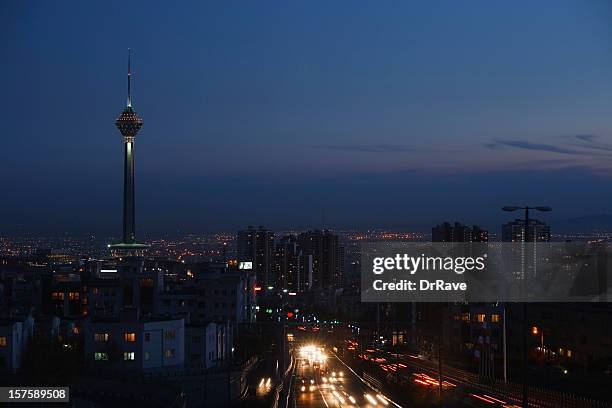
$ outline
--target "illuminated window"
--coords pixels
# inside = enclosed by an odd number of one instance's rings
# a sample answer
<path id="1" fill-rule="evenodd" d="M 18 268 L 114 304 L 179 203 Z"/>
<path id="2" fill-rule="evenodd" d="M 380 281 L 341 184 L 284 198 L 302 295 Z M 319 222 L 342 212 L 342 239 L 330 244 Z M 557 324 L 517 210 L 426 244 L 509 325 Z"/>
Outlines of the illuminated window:
<path id="1" fill-rule="evenodd" d="M 72 330 L 73 334 L 77 335 L 80 334 L 80 328 L 78 327 L 74 327 Z"/>
<path id="2" fill-rule="evenodd" d="M 124 361 L 133 361 L 135 358 L 135 353 L 131 351 L 129 352 L 125 352 L 123 353 L 123 357 Z"/>
<path id="3" fill-rule="evenodd" d="M 478 322 L 484 322 L 485 320 L 485 314 L 476 314 L 475 319 Z"/>
<path id="4" fill-rule="evenodd" d="M 165 352 L 165 357 L 167 358 L 171 358 L 175 357 L 175 349 L 166 349 Z"/>
<path id="5" fill-rule="evenodd" d="M 566 355 L 569 359 L 570 358 L 572 357 L 572 351 L 568 349 Z"/>
<path id="6" fill-rule="evenodd" d="M 7 337 L 5 336 L 0 336 L 0 347 L 6 347 L 7 345 Z"/>
<path id="7" fill-rule="evenodd" d="M 468 313 L 463 313 L 461 317 L 461 321 L 462 320 L 466 322 L 469 322 L 470 320 L 470 314 Z"/>
<path id="8" fill-rule="evenodd" d="M 79 300 L 80 298 L 80 293 L 78 292 L 69 292 L 69 300 Z"/>
<path id="9" fill-rule="evenodd" d="M 108 359 L 108 354 L 105 352 L 95 352 L 94 355 L 94 359 L 97 361 L 107 361 Z"/>
<path id="10" fill-rule="evenodd" d="M 124 341 L 129 342 L 134 342 L 136 341 L 136 337 L 135 333 L 131 332 L 127 332 L 125 333 L 124 334 Z"/>
<path id="11" fill-rule="evenodd" d="M 64 300 L 64 293 L 62 292 L 52 292 L 52 299 L 55 300 Z"/>
<path id="12" fill-rule="evenodd" d="M 491 322 L 496 323 L 500 322 L 500 315 L 498 314 L 494 314 L 492 315 L 491 316 Z"/>
<path id="13" fill-rule="evenodd" d="M 176 330 L 167 330 L 165 333 L 165 338 L 168 339 L 175 339 L 176 337 Z"/>
<path id="14" fill-rule="evenodd" d="M 565 356 L 565 350 L 563 348 L 559 348 L 559 353 L 561 356 Z"/>
<path id="15" fill-rule="evenodd" d="M 94 340 L 97 342 L 107 342 L 109 338 L 109 334 L 107 333 L 95 333 L 94 336 Z"/>

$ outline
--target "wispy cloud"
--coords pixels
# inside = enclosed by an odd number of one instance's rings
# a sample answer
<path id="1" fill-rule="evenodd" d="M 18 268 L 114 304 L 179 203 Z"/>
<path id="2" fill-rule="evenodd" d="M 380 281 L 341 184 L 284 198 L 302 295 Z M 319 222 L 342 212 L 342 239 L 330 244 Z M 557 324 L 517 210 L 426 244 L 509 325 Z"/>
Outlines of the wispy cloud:
<path id="1" fill-rule="evenodd" d="M 394 144 L 371 144 L 363 145 L 341 144 L 333 144 L 329 145 L 321 145 L 311 146 L 309 147 L 320 149 L 331 150 L 335 150 L 356 152 L 379 153 L 388 153 L 407 152 L 415 150 L 411 147 L 406 145 Z"/>
<path id="2" fill-rule="evenodd" d="M 582 135 L 576 135 L 570 136 L 570 143 L 575 146 L 591 150 L 596 150 L 606 152 L 612 152 L 612 145 L 601 141 L 601 137 L 597 135 L 587 134 Z"/>
<path id="3" fill-rule="evenodd" d="M 605 143 L 601 141 L 599 136 L 591 134 L 580 134 L 568 136 L 557 137 L 554 143 L 535 143 L 523 140 L 515 139 L 495 139 L 482 145 L 490 150 L 500 150 L 506 148 L 510 148 L 530 150 L 578 156 L 592 156 L 609 157 L 612 151 L 612 144 Z"/>
<path id="4" fill-rule="evenodd" d="M 490 149 L 497 149 L 505 147 L 509 147 L 528 150 L 542 151 L 572 155 L 584 155 L 589 153 L 583 151 L 550 144 L 536 143 L 520 140 L 509 140 L 497 139 L 490 143 L 483 144 L 484 146 Z"/>

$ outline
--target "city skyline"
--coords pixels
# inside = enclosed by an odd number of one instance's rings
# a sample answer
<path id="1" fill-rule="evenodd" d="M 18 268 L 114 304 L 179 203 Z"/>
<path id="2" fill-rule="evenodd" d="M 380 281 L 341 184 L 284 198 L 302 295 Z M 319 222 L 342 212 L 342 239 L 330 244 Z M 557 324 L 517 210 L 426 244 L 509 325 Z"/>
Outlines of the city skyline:
<path id="1" fill-rule="evenodd" d="M 610 6 L 602 3 L 506 7 L 482 3 L 458 7 L 390 5 L 377 8 L 362 3 L 349 10 L 337 5 L 323 10 L 286 6 L 241 7 L 202 5 L 188 14 L 174 9 L 171 16 L 185 22 L 161 24 L 156 31 L 148 29 L 166 15 L 153 6 L 142 11 L 137 4 L 99 9 L 95 6 L 65 3 L 28 8 L 12 2 L 5 27 L 16 39 L 1 46 L 7 63 L 1 69 L 7 97 L 2 102 L 3 133 L 8 136 L 2 156 L 2 181 L 6 191 L 0 226 L 6 232 L 56 231 L 114 233 L 119 227 L 119 157 L 112 121 L 123 94 L 124 56 L 128 46 L 134 50 L 139 112 L 149 119 L 139 151 L 137 200 L 140 232 L 234 230 L 249 224 L 281 228 L 425 228 L 448 219 L 493 228 L 508 218 L 498 212 L 501 205 L 532 202 L 555 207 L 550 223 L 578 217 L 612 213 L 609 163 L 612 54 L 608 41 Z M 116 28 L 97 35 L 88 24 L 112 22 Z M 128 18 L 137 8 L 147 17 L 134 22 Z M 65 7 L 87 19 L 61 12 Z"/>
<path id="2" fill-rule="evenodd" d="M 8 40 L 0 43 L 0 133 L 5 136 L 0 154 L 0 376 L 0 402 L 64 403 L 73 407 L 190 408 L 413 407 L 612 408 L 608 386 L 612 372 L 612 121 L 612 3 L 562 0 L 505 4 L 484 1 L 300 3 L 188 2 L 54 2 L 6 0 L 0 14 L 0 29 Z"/>

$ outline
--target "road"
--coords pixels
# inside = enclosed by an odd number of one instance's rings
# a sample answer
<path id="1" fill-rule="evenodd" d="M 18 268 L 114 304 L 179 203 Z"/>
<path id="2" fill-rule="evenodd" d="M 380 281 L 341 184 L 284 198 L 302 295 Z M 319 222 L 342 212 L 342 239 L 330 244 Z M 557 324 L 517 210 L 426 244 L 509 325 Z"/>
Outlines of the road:
<path id="1" fill-rule="evenodd" d="M 521 401 L 521 386 L 517 384 L 497 384 L 493 386 L 481 384 L 477 374 L 443 365 L 443 382 L 445 390 L 457 387 L 466 397 L 470 405 L 479 404 L 485 406 L 511 408 L 518 408 Z M 416 355 L 404 354 L 394 354 L 378 350 L 367 350 L 360 357 L 376 362 L 385 373 L 395 376 L 405 380 L 413 381 L 423 388 L 438 388 L 438 368 L 435 362 L 422 359 Z M 530 386 L 529 408 L 553 408 L 569 406 L 578 408 L 609 407 L 606 403 L 583 399 L 579 399 L 574 397 L 535 387 L 535 384 Z"/>
<path id="2" fill-rule="evenodd" d="M 318 363 L 307 356 L 297 356 L 294 383 L 295 407 L 323 407 L 327 408 L 344 407 L 395 407 L 394 403 L 382 395 L 375 392 L 368 386 L 354 373 L 346 366 L 331 352 L 325 351 L 326 358 L 324 362 Z"/>
<path id="3" fill-rule="evenodd" d="M 382 393 L 385 387 L 383 378 L 370 377 L 368 383 L 377 385 L 373 388 L 348 366 L 334 353 L 328 350 L 306 353 L 295 352 L 296 362 L 296 369 L 294 373 L 293 390 L 295 403 L 295 407 L 344 408 L 362 407 L 369 408 L 401 408 L 399 404 Z M 447 396 L 445 404 L 437 405 L 437 381 L 434 377 L 429 375 L 421 369 L 415 371 L 407 370 L 398 375 L 411 382 L 417 384 L 406 388 L 406 392 L 419 400 L 420 406 L 426 406 L 431 401 L 431 406 L 489 408 L 502 407 L 506 408 L 517 407 L 491 396 L 483 396 L 472 393 L 466 393 L 465 397 L 447 399 L 457 385 L 445 380 L 443 384 Z M 326 358 L 318 361 L 316 353 L 324 354 Z M 408 365 L 401 364 L 406 370 Z M 390 365 L 384 365 L 388 370 Z"/>

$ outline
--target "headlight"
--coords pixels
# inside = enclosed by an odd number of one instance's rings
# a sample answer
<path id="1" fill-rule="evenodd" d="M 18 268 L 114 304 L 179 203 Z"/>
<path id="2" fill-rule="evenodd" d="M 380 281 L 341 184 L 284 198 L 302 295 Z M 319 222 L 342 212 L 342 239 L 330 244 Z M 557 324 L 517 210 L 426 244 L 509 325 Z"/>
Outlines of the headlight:
<path id="1" fill-rule="evenodd" d="M 301 390 L 303 393 L 306 389 L 306 387 L 304 386 L 303 387 L 302 385 Z"/>

